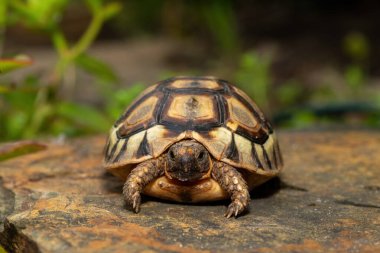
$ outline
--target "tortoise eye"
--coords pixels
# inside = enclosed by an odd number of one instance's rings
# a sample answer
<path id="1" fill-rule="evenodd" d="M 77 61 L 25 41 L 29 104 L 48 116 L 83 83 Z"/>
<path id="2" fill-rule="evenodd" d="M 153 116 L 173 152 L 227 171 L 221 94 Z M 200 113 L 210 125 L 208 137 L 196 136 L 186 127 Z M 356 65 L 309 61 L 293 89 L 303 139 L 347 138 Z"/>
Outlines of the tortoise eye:
<path id="1" fill-rule="evenodd" d="M 204 151 L 203 151 L 199 153 L 198 158 L 199 160 L 203 160 L 206 156 Z"/>
<path id="2" fill-rule="evenodd" d="M 171 150 L 169 152 L 169 158 L 172 160 L 176 159 L 175 158 L 174 152 Z"/>

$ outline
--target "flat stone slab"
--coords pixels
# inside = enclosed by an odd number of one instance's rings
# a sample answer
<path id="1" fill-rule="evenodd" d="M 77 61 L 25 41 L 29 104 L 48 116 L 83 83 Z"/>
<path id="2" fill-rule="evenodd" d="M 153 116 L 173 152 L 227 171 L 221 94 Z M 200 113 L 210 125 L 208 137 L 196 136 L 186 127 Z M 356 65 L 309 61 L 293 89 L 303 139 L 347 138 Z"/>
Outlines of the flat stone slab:
<path id="1" fill-rule="evenodd" d="M 223 217 L 228 201 L 197 205 L 170 203 L 144 196 L 140 214 L 135 214 L 126 208 L 121 192 L 123 182 L 103 170 L 101 161 L 105 137 L 96 137 L 72 140 L 62 144 L 50 142 L 40 143 L 37 152 L 6 160 L 0 163 L 0 215 L 1 221 L 0 244 L 10 252 L 244 252 L 380 252 L 380 131 L 338 131 L 334 132 L 279 132 L 279 138 L 286 166 L 280 176 L 253 190 L 249 213 L 236 219 L 227 219 Z M 0 148 L 0 153 L 7 149 L 10 145 Z M 41 145 L 46 145 L 46 149 L 41 150 Z"/>

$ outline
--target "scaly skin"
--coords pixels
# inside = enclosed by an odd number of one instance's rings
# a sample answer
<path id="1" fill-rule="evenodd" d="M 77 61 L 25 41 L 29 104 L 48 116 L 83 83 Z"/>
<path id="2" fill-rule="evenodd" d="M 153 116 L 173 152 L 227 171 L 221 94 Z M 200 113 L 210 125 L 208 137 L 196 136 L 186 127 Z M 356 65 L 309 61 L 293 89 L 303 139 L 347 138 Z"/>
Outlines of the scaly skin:
<path id="1" fill-rule="evenodd" d="M 247 184 L 239 172 L 233 167 L 229 165 L 222 162 L 214 162 L 212 172 L 212 176 L 220 185 L 224 190 L 228 192 L 231 198 L 231 203 L 228 207 L 224 217 L 230 218 L 232 216 L 237 216 L 248 209 L 250 198 L 248 189 Z"/>
<path id="2" fill-rule="evenodd" d="M 153 180 L 164 174 L 164 166 L 166 158 L 160 156 L 160 158 L 148 160 L 140 164 L 135 168 L 131 172 L 127 178 L 123 188 L 123 193 L 125 197 L 127 204 L 133 208 L 134 212 L 138 213 L 140 211 L 141 197 L 141 193 L 145 187 L 147 185 Z"/>

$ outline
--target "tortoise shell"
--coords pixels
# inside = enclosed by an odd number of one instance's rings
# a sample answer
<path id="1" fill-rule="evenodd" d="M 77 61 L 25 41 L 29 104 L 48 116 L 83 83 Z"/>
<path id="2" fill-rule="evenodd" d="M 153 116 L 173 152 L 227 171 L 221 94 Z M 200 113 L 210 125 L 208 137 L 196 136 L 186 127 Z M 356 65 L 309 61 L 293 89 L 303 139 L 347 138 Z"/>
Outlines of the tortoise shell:
<path id="1" fill-rule="evenodd" d="M 269 177 L 276 175 L 282 169 L 282 158 L 276 136 L 271 126 L 257 106 L 244 92 L 225 81 L 209 77 L 177 77 L 162 81 L 146 89 L 126 110 L 116 122 L 110 131 L 108 140 L 105 150 L 105 167 L 115 175 L 125 178 L 135 165 L 149 159 L 158 157 L 162 154 L 173 144 L 183 139 L 193 139 L 204 145 L 215 159 L 250 172 Z"/>

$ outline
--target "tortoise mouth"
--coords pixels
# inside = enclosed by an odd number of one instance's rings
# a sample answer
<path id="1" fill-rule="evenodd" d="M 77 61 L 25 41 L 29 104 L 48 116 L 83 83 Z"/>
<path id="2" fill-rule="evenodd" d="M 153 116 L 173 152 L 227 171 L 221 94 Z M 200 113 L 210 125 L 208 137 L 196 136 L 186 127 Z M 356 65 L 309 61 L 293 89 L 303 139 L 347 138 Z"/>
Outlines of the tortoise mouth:
<path id="1" fill-rule="evenodd" d="M 173 171 L 169 171 L 165 168 L 165 175 L 168 180 L 174 184 L 179 185 L 194 185 L 199 184 L 199 182 L 210 177 L 210 171 L 204 172 L 203 172 L 192 170 L 187 171 L 187 172 L 180 170 L 177 169 Z"/>

